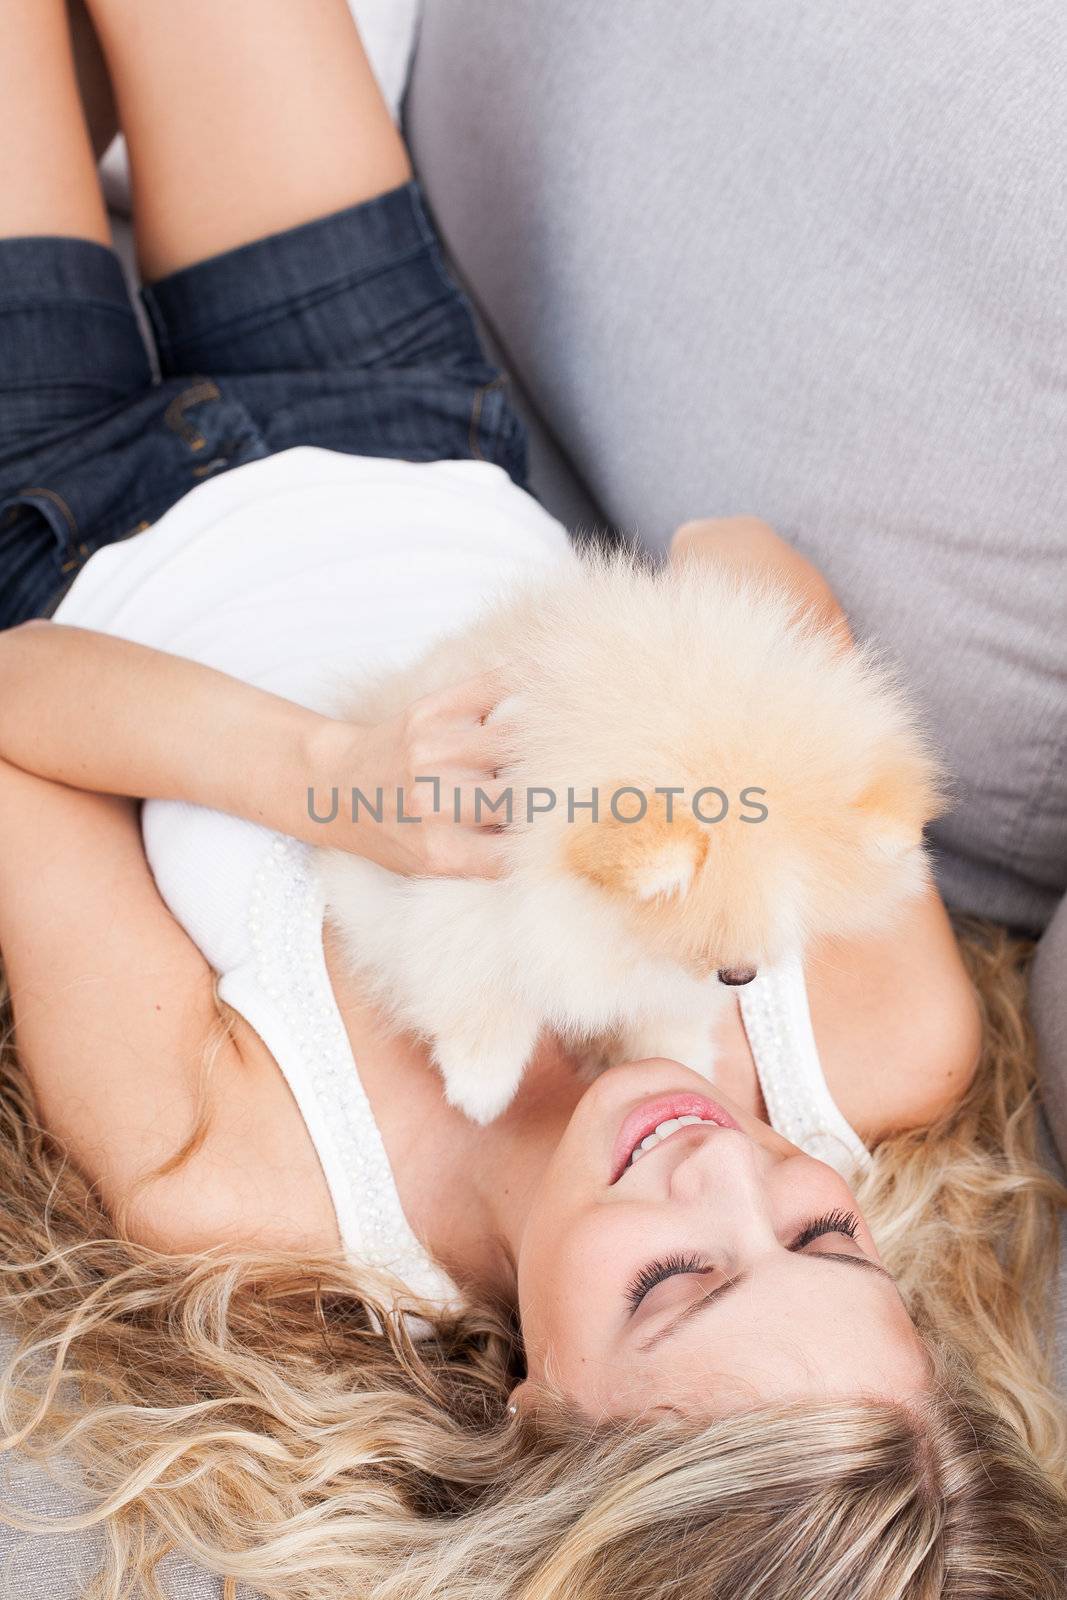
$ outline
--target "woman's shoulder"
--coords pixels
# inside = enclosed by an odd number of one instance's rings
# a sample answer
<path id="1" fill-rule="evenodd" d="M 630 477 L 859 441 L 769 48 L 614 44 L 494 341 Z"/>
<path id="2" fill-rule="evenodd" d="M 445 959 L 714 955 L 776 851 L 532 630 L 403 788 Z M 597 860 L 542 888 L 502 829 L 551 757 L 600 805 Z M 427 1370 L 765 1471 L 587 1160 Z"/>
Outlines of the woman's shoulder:
<path id="1" fill-rule="evenodd" d="M 841 1112 L 869 1146 L 900 1129 L 929 1125 L 963 1096 L 975 1073 L 981 1044 L 981 1022 L 977 999 L 961 958 L 948 916 L 937 892 L 931 887 L 893 927 L 878 936 L 852 941 L 824 941 L 811 950 L 805 969 L 814 1031 L 828 1086 Z"/>

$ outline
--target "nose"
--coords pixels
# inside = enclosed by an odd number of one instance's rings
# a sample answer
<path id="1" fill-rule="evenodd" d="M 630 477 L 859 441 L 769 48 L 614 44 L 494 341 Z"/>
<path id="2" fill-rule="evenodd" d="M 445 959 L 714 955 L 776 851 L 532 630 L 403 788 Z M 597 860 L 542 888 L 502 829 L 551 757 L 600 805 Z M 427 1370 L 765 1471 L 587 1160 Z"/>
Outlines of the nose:
<path id="1" fill-rule="evenodd" d="M 668 1176 L 668 1194 L 672 1204 L 713 1207 L 717 1224 L 723 1231 L 723 1239 L 738 1245 L 743 1235 L 748 1248 L 756 1248 L 759 1241 L 766 1242 L 768 1227 L 767 1185 L 778 1158 L 740 1130 L 718 1129 L 693 1129 L 692 1133 L 704 1135 L 679 1147 L 678 1158 Z M 659 1153 L 665 1159 L 669 1157 L 670 1143 Z"/>
<path id="2" fill-rule="evenodd" d="M 757 969 L 753 967 L 730 967 L 718 969 L 717 976 L 720 983 L 730 986 L 743 986 L 753 981 L 757 974 Z"/>

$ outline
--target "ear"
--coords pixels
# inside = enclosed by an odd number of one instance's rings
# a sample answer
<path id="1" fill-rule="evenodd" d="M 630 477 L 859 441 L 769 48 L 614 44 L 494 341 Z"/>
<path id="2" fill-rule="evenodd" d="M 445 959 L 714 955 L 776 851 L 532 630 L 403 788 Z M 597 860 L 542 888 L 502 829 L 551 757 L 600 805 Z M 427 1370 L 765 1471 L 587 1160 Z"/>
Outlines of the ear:
<path id="1" fill-rule="evenodd" d="M 900 859 L 921 844 L 924 826 L 939 813 L 939 797 L 931 764 L 921 758 L 890 765 L 869 782 L 853 804 L 867 824 L 872 843 L 892 859 Z"/>
<path id="2" fill-rule="evenodd" d="M 602 888 L 646 902 L 662 897 L 684 897 L 706 856 L 708 847 L 707 830 L 675 799 L 673 819 L 667 820 L 667 796 L 651 795 L 644 816 L 632 822 L 619 821 L 613 814 L 575 829 L 567 845 L 567 862 L 575 873 Z M 627 803 L 633 805 L 633 798 L 627 795 Z M 610 796 L 613 790 L 600 791 Z"/>

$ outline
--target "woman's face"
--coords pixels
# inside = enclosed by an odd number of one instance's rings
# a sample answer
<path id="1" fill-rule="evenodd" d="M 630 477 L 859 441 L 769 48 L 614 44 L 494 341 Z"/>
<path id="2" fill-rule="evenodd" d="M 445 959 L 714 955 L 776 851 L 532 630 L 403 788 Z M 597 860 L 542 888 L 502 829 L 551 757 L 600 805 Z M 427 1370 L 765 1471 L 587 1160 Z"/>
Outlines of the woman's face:
<path id="1" fill-rule="evenodd" d="M 604 1073 L 581 1099 L 536 1193 L 518 1252 L 518 1298 L 529 1371 L 520 1401 L 526 1403 L 546 1381 L 593 1415 L 724 1413 L 768 1401 L 842 1397 L 907 1399 L 921 1392 L 927 1377 L 926 1355 L 843 1178 L 722 1098 L 703 1078 L 673 1062 L 655 1060 L 618 1067 Z M 632 1163 L 631 1151 L 652 1128 L 685 1115 L 702 1119 L 669 1128 Z"/>

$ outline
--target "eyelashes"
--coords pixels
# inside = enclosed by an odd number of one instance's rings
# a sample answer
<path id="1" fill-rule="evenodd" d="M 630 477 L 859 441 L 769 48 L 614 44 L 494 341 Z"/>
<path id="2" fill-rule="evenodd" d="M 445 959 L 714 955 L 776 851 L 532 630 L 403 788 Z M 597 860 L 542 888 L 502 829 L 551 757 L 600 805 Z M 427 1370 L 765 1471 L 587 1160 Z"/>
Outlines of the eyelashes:
<path id="1" fill-rule="evenodd" d="M 710 1270 L 710 1264 L 695 1255 L 671 1253 L 641 1268 L 627 1288 L 626 1297 L 632 1311 L 636 1311 L 642 1300 L 657 1284 L 674 1275 L 693 1273 Z"/>
<path id="2" fill-rule="evenodd" d="M 798 1236 L 791 1243 L 789 1248 L 793 1251 L 800 1250 L 817 1238 L 832 1233 L 845 1235 L 854 1240 L 857 1234 L 859 1222 L 857 1213 L 835 1210 L 807 1224 Z"/>
<path id="3" fill-rule="evenodd" d="M 642 1267 L 626 1288 L 625 1297 L 633 1313 L 647 1294 L 661 1282 L 672 1276 L 712 1271 L 714 1265 L 702 1257 L 686 1252 L 673 1252 Z M 857 1214 L 838 1209 L 809 1221 L 791 1242 L 788 1248 L 794 1252 L 802 1250 L 817 1238 L 830 1234 L 840 1234 L 855 1240 L 859 1223 Z"/>

